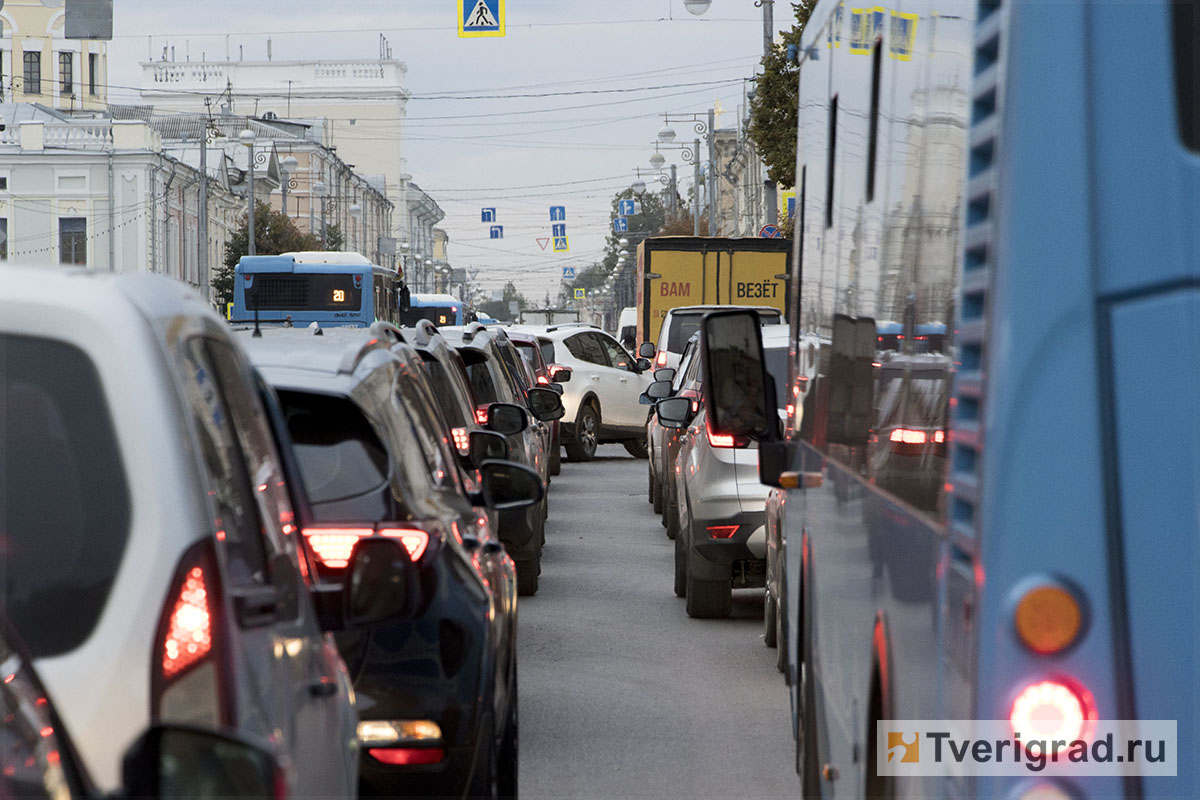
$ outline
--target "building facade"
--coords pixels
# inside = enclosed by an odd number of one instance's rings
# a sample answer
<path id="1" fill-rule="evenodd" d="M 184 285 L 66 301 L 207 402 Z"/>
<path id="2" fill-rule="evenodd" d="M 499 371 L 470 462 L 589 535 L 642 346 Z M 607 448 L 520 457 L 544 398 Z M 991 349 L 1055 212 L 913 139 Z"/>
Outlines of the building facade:
<path id="1" fill-rule="evenodd" d="M 101 110 L 106 106 L 108 97 L 107 42 L 65 38 L 65 10 L 63 0 L 7 0 L 0 11 L 3 34 L 0 38 L 0 100 L 11 103 L 31 102 L 66 111 Z"/>

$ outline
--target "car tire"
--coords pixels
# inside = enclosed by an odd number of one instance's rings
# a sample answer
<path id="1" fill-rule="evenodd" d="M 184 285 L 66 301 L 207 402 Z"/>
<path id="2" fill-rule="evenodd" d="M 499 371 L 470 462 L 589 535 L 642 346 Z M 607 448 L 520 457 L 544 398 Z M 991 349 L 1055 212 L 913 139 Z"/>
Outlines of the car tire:
<path id="1" fill-rule="evenodd" d="M 675 540 L 679 537 L 680 531 L 678 503 L 669 503 L 665 508 L 664 516 L 666 523 L 666 534 L 668 539 Z"/>
<path id="2" fill-rule="evenodd" d="M 647 493 L 648 501 L 653 505 L 655 502 L 655 479 L 652 467 L 652 464 L 648 464 L 647 473 L 648 478 L 647 489 Z"/>
<path id="3" fill-rule="evenodd" d="M 701 619 L 725 618 L 731 614 L 731 583 L 727 580 L 714 581 L 697 579 L 689 572 L 686 576 L 686 611 L 689 617 Z"/>
<path id="4" fill-rule="evenodd" d="M 778 602 L 772 595 L 770 591 L 765 592 L 764 613 L 764 639 L 765 645 L 769 648 L 777 648 L 778 644 L 778 629 L 777 625 L 778 617 Z"/>
<path id="5" fill-rule="evenodd" d="M 503 800 L 514 800 L 518 797 L 519 757 L 519 739 L 518 684 L 516 670 L 514 666 L 508 717 L 502 739 L 499 756 L 498 795 Z"/>
<path id="6" fill-rule="evenodd" d="M 674 593 L 677 598 L 684 598 L 687 594 L 687 557 L 686 544 L 683 537 L 676 537 L 674 545 Z"/>
<path id="7" fill-rule="evenodd" d="M 623 441 L 623 446 L 630 455 L 638 459 L 648 459 L 648 449 L 644 438 L 639 439 L 628 439 Z"/>
<path id="8" fill-rule="evenodd" d="M 576 421 L 573 441 L 566 445 L 566 453 L 569 460 L 583 462 L 590 461 L 594 459 L 598 443 L 600 420 L 596 409 L 590 404 L 585 404 L 580 409 Z"/>
<path id="9" fill-rule="evenodd" d="M 474 798 L 498 798 L 499 778 L 499 753 L 496 744 L 494 719 L 490 710 L 482 722 L 484 729 L 483 744 L 481 744 L 481 751 L 477 753 L 474 774 L 468 790 L 468 796 Z"/>
<path id="10" fill-rule="evenodd" d="M 516 563 L 517 577 L 517 588 L 519 596 L 531 596 L 536 594 L 538 589 L 540 566 L 540 558 L 532 561 L 520 562 Z"/>
<path id="11" fill-rule="evenodd" d="M 661 484 L 656 480 L 652 479 L 652 499 L 653 511 L 661 516 L 663 505 L 663 490 Z"/>
<path id="12" fill-rule="evenodd" d="M 557 446 L 552 447 L 552 452 L 550 456 L 549 473 L 552 476 L 558 476 L 561 472 L 561 447 Z"/>

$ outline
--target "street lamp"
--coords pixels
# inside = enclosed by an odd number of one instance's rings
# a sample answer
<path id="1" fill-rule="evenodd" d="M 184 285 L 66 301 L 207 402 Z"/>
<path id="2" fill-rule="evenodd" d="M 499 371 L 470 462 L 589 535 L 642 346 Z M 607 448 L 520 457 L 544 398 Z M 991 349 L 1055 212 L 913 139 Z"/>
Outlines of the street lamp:
<path id="1" fill-rule="evenodd" d="M 693 165 L 694 174 L 693 221 L 693 235 L 699 236 L 700 192 L 700 146 L 702 137 L 709 145 L 709 176 L 716 174 L 713 165 L 715 161 L 714 143 L 712 134 L 714 125 L 711 112 L 707 122 L 696 114 L 678 117 L 673 121 L 690 123 L 698 136 L 691 145 L 675 145 L 673 149 L 679 149 L 684 162 Z M 658 133 L 658 140 L 663 143 L 670 143 L 675 137 L 675 131 L 669 126 L 672 121 L 669 115 L 664 115 L 664 126 Z M 710 189 L 709 234 L 714 235 L 715 206 L 712 202 L 710 177 Z M 677 196 L 673 179 L 670 185 L 671 198 Z M 704 2 L 705 9 L 709 3 Z"/>
<path id="2" fill-rule="evenodd" d="M 639 178 L 635 182 L 631 184 L 630 188 L 632 192 L 639 195 L 645 192 L 646 188 L 645 182 Z"/>
<path id="3" fill-rule="evenodd" d="M 326 212 L 326 199 L 328 192 L 328 188 L 325 183 L 321 181 L 317 181 L 312 187 L 312 194 L 320 199 L 321 243 L 323 250 L 327 245 L 325 216 Z"/>
<path id="4" fill-rule="evenodd" d="M 240 132 L 238 138 L 240 143 L 248 148 L 248 219 L 248 255 L 256 255 L 255 238 L 255 205 L 254 182 L 254 146 L 256 138 L 255 132 L 247 128 Z"/>
<path id="5" fill-rule="evenodd" d="M 289 155 L 280 161 L 279 165 L 281 173 L 281 182 L 282 208 L 284 215 L 288 217 L 288 212 L 287 197 L 289 188 L 297 188 L 292 182 L 291 174 L 297 170 L 299 163 L 297 159 L 293 156 Z"/>
<path id="6" fill-rule="evenodd" d="M 711 0 L 684 0 L 684 5 L 687 11 L 692 14 L 698 16 L 703 15 L 709 8 L 711 4 Z"/>
<path id="7" fill-rule="evenodd" d="M 653 169 L 657 170 L 662 168 L 665 162 L 665 158 L 656 148 L 655 152 L 649 157 L 649 162 Z"/>
<path id="8" fill-rule="evenodd" d="M 358 229 L 358 223 L 362 214 L 362 206 L 355 201 L 348 209 L 349 213 L 353 220 L 352 231 L 352 235 L 355 246 L 353 249 L 361 250 L 361 242 L 359 242 Z"/>

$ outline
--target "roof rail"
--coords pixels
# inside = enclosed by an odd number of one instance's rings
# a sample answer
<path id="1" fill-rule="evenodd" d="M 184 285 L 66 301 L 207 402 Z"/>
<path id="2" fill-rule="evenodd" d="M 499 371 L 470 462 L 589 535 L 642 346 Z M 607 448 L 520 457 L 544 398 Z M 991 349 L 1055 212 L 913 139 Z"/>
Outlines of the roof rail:
<path id="1" fill-rule="evenodd" d="M 600 330 L 600 326 L 593 323 L 585 322 L 565 322 L 546 327 L 546 332 L 551 332 L 556 331 L 562 328 L 573 328 L 577 327 L 581 328 L 585 327 Z"/>
<path id="2" fill-rule="evenodd" d="M 324 332 L 317 321 L 313 321 L 308 327 L 308 330 L 315 336 L 323 336 Z"/>
<path id="3" fill-rule="evenodd" d="M 352 343 L 348 346 L 338 367 L 338 373 L 352 374 L 358 363 L 371 352 L 378 349 L 389 350 L 392 343 L 387 331 L 381 330 L 375 330 L 375 325 L 366 331 L 373 337 L 361 345 Z"/>
<path id="4" fill-rule="evenodd" d="M 488 331 L 487 327 L 476 321 L 468 324 L 463 328 L 463 342 L 471 342 L 478 333 Z"/>
<path id="5" fill-rule="evenodd" d="M 435 335 L 439 334 L 437 327 L 432 320 L 424 319 L 420 319 L 414 327 L 416 334 L 416 341 L 419 346 L 427 346 Z"/>

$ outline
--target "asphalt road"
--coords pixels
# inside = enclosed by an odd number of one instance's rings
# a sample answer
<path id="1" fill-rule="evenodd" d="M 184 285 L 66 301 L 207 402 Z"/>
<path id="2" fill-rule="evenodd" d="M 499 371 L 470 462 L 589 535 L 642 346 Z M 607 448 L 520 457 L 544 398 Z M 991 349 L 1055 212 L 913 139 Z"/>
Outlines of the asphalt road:
<path id="1" fill-rule="evenodd" d="M 672 590 L 673 548 L 646 498 L 646 461 L 631 459 L 620 445 L 608 445 L 589 463 L 563 463 L 561 474 L 552 480 L 549 526 L 538 595 L 519 601 L 520 791 L 523 798 L 780 798 L 800 795 L 793 768 L 788 691 L 762 638 L 762 590 L 735 590 L 732 617 L 726 620 L 690 620 Z"/>

